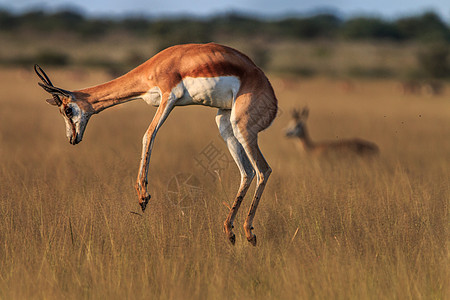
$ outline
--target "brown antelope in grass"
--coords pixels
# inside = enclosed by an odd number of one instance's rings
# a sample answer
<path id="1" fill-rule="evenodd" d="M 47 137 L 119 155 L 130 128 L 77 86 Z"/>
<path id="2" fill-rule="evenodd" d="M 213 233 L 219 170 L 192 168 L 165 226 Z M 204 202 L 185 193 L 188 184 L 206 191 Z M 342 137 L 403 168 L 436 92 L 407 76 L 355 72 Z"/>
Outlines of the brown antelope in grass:
<path id="1" fill-rule="evenodd" d="M 71 144 L 75 145 L 81 142 L 86 126 L 90 117 L 110 107 L 130 101 L 140 99 L 158 108 L 143 138 L 143 147 L 136 187 L 141 208 L 144 212 L 151 195 L 147 191 L 149 161 L 156 134 L 174 107 L 189 105 L 203 105 L 218 108 L 216 122 L 220 132 L 241 173 L 241 183 L 233 204 L 224 223 L 224 230 L 231 243 L 235 244 L 235 235 L 232 229 L 236 214 L 255 174 L 257 178 L 257 187 L 244 226 L 246 236 L 251 245 L 256 245 L 256 237 L 252 232 L 252 224 L 258 204 L 271 171 L 258 146 L 258 133 L 270 126 L 277 113 L 277 100 L 271 85 L 264 73 L 245 55 L 234 49 L 212 43 L 209 44 L 192 44 L 173 46 L 161 52 L 123 76 L 106 83 L 80 90 L 68 91 L 54 86 L 39 66 L 35 66 L 36 72 L 43 82 L 39 84 L 54 97 L 46 102 L 59 107 L 66 124 L 66 134 Z"/>
<path id="2" fill-rule="evenodd" d="M 371 142 L 356 138 L 337 141 L 313 142 L 310 137 L 307 128 L 306 123 L 309 113 L 309 109 L 304 107 L 302 111 L 296 110 L 292 110 L 292 119 L 290 124 L 286 130 L 286 137 L 295 137 L 299 138 L 306 152 L 315 156 L 344 156 L 349 155 L 368 156 L 380 153 L 377 145 Z"/>

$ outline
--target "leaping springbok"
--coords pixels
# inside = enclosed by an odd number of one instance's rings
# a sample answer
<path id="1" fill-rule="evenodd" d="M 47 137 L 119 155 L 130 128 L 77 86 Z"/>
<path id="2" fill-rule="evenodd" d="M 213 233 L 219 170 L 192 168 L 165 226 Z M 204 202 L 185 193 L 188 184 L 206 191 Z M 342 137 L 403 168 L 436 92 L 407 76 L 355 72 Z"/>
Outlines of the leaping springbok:
<path id="1" fill-rule="evenodd" d="M 54 86 L 40 67 L 35 64 L 35 70 L 42 82 L 38 84 L 54 97 L 46 102 L 57 107 L 65 120 L 67 137 L 72 145 L 80 143 L 88 121 L 92 115 L 100 112 L 107 108 L 133 100 L 142 99 L 149 104 L 158 107 L 152 121 L 143 138 L 143 147 L 136 187 L 141 208 L 144 211 L 151 196 L 147 191 L 149 162 L 153 145 L 157 132 L 175 106 L 202 105 L 218 108 L 216 122 L 220 132 L 241 173 L 241 183 L 234 202 L 224 223 L 224 230 L 231 243 L 235 244 L 235 235 L 233 231 L 233 221 L 256 172 L 257 180 L 257 187 L 244 224 L 244 228 L 247 239 L 252 245 L 256 245 L 256 238 L 252 225 L 257 207 L 271 171 L 258 146 L 257 134 L 271 125 L 277 113 L 277 100 L 272 87 L 262 70 L 255 65 L 249 57 L 234 49 L 213 43 L 208 44 L 190 44 L 174 46 L 162 51 L 128 73 L 109 82 L 80 90 L 68 91 Z"/>
<path id="2" fill-rule="evenodd" d="M 313 142 L 310 137 L 307 128 L 306 123 L 309 113 L 309 109 L 305 107 L 301 111 L 293 109 L 292 114 L 292 119 L 286 130 L 286 137 L 296 137 L 300 139 L 303 147 L 308 154 L 312 154 L 314 156 L 343 156 L 348 155 L 367 156 L 371 156 L 379 153 L 379 149 L 377 145 L 371 142 L 357 138 L 340 140 L 338 141 Z"/>

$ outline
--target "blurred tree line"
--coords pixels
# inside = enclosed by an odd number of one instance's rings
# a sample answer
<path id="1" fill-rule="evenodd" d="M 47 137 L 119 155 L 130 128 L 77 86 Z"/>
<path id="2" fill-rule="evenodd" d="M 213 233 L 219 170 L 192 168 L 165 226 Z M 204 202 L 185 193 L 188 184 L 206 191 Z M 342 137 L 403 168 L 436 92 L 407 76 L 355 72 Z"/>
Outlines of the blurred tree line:
<path id="1" fill-rule="evenodd" d="M 216 41 L 237 40 L 245 41 L 249 46 L 248 54 L 262 67 L 266 67 L 271 57 L 268 45 L 283 41 L 309 41 L 313 42 L 330 41 L 380 41 L 400 44 L 406 42 L 419 45 L 421 50 L 416 54 L 418 69 L 411 73 L 413 77 L 450 78 L 450 26 L 434 12 L 426 12 L 422 14 L 390 20 L 368 16 L 343 19 L 333 14 L 323 14 L 275 19 L 263 19 L 235 12 L 203 18 L 187 17 L 156 18 L 132 16 L 120 18 L 99 17 L 95 18 L 88 17 L 76 10 L 63 10 L 51 13 L 40 10 L 30 11 L 19 15 L 0 9 L 0 32 L 10 37 L 19 38 L 24 32 L 26 36 L 44 37 L 51 35 L 59 37 L 68 35 L 88 41 L 96 41 L 103 37 L 120 33 L 134 38 L 156 41 L 158 51 L 175 44 Z M 21 56 L 6 59 L 0 58 L 0 64 L 27 65 L 35 61 L 47 64 L 60 65 L 71 63 L 71 59 L 68 53 L 45 49 L 35 55 Z M 98 59 L 89 62 L 89 65 L 102 65 L 117 68 L 119 73 L 143 61 L 138 54 L 132 53 L 126 62 L 114 63 L 110 61 Z M 391 75 L 391 70 L 379 69 L 361 72 L 381 77 Z M 302 68 L 293 70 L 301 75 L 313 74 L 314 70 Z"/>
<path id="2" fill-rule="evenodd" d="M 73 10 L 65 10 L 53 13 L 48 13 L 38 10 L 16 15 L 4 10 L 0 10 L 0 31 L 7 31 L 11 32 L 23 30 L 46 33 L 53 32 L 69 32 L 77 34 L 83 37 L 95 37 L 119 30 L 138 36 L 151 36 L 157 38 L 163 38 L 171 44 L 190 42 L 207 42 L 213 40 L 218 36 L 228 35 L 239 38 L 260 37 L 281 39 L 286 38 L 308 40 L 318 39 L 375 40 L 379 39 L 395 41 L 407 41 L 411 40 L 424 42 L 437 41 L 450 42 L 450 27 L 435 12 L 426 12 L 420 15 L 402 18 L 390 21 L 374 17 L 358 17 L 344 20 L 332 14 L 324 14 L 302 17 L 293 17 L 276 20 L 265 20 L 247 15 L 236 13 L 232 13 L 204 18 L 189 18 L 183 17 L 162 19 L 139 17 L 129 17 L 120 19 L 102 18 L 86 18 L 83 14 Z"/>

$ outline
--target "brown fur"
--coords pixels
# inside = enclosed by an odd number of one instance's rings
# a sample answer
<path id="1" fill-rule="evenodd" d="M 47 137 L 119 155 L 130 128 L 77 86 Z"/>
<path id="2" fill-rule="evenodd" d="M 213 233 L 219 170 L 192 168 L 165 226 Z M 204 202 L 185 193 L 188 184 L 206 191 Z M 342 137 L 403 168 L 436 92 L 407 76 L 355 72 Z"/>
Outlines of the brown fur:
<path id="1" fill-rule="evenodd" d="M 358 156 L 363 157 L 375 155 L 379 153 L 379 149 L 376 144 L 359 138 L 346 139 L 337 141 L 331 141 L 313 142 L 309 135 L 306 123 L 309 113 L 309 109 L 305 108 L 302 111 L 294 110 L 292 114 L 293 118 L 290 125 L 287 129 L 286 134 L 289 137 L 297 137 L 300 141 L 305 151 L 309 154 L 316 157 L 345 156 Z"/>
<path id="2" fill-rule="evenodd" d="M 190 44 L 174 46 L 160 52 L 141 65 L 122 76 L 107 83 L 73 92 L 77 100 L 82 100 L 92 104 L 92 113 L 97 113 L 106 108 L 120 103 L 143 94 L 153 87 L 158 85 L 163 95 L 169 93 L 184 77 L 211 77 L 233 75 L 238 77 L 241 81 L 241 94 L 259 92 L 263 91 L 270 94 L 272 110 L 276 111 L 277 103 L 272 87 L 262 71 L 245 55 L 234 49 L 220 45 L 211 43 L 209 44 Z"/>
<path id="3" fill-rule="evenodd" d="M 71 92 L 70 97 L 63 97 L 63 106 L 73 101 L 89 117 L 109 107 L 129 101 L 137 99 L 145 94 L 154 87 L 158 87 L 162 96 L 156 113 L 143 139 L 143 147 L 140 168 L 135 188 L 138 194 L 141 207 L 144 211 L 150 198 L 147 188 L 148 167 L 153 143 L 158 130 L 175 106 L 177 106 L 176 99 L 170 99 L 173 89 L 186 77 L 203 77 L 236 76 L 240 82 L 240 88 L 236 96 L 235 102 L 231 110 L 227 107 L 219 107 L 219 116 L 229 118 L 221 122 L 230 125 L 220 129 L 222 135 L 227 142 L 241 172 L 241 185 L 234 204 L 224 224 L 224 229 L 230 241 L 234 244 L 235 238 L 232 229 L 235 215 L 256 172 L 257 186 L 250 210 L 244 224 L 244 228 L 248 241 L 256 246 L 256 237 L 252 232 L 252 224 L 258 204 L 271 171 L 260 150 L 257 143 L 257 134 L 269 126 L 275 118 L 277 111 L 277 101 L 272 86 L 262 70 L 255 65 L 247 56 L 234 49 L 220 45 L 212 43 L 209 44 L 191 44 L 174 46 L 160 52 L 146 62 L 120 77 L 109 82 L 92 87 Z M 252 171 L 242 169 L 242 165 L 251 165 Z M 75 132 L 71 141 L 78 142 Z"/>

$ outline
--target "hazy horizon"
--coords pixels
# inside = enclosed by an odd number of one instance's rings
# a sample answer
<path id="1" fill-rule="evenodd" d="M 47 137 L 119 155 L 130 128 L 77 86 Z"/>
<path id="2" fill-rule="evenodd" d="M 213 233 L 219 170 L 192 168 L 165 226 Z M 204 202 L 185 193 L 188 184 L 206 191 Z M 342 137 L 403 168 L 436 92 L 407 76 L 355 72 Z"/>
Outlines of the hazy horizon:
<path id="1" fill-rule="evenodd" d="M 235 0 L 218 3 L 203 0 L 189 3 L 177 0 L 154 1 L 150 7 L 148 1 L 141 0 L 119 1 L 112 1 L 102 0 L 93 2 L 88 0 L 74 0 L 70 1 L 62 0 L 45 1 L 27 0 L 18 0 L 13 2 L 0 0 L 0 7 L 16 13 L 39 9 L 47 11 L 56 11 L 64 9 L 72 9 L 89 16 L 117 16 L 140 15 L 154 17 L 165 17 L 185 15 L 197 17 L 207 17 L 213 15 L 235 12 L 265 18 L 274 18 L 292 15 L 307 15 L 325 12 L 331 13 L 346 18 L 358 15 L 368 15 L 386 18 L 396 18 L 419 14 L 428 11 L 432 11 L 438 14 L 446 21 L 450 22 L 450 1 L 446 3 L 436 0 L 410 2 L 406 0 L 391 1 L 385 0 L 362 4 L 355 0 L 321 0 L 317 1 L 309 0 L 305 1 L 301 4 L 291 0 L 282 0 L 275 2 L 266 0 L 258 1 L 254 0 L 246 1 Z"/>

